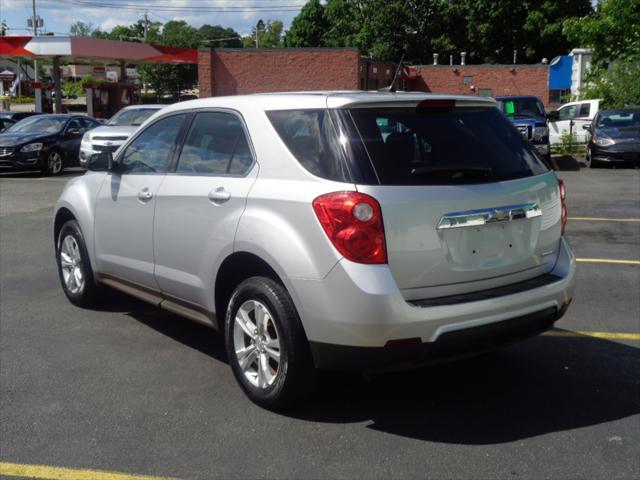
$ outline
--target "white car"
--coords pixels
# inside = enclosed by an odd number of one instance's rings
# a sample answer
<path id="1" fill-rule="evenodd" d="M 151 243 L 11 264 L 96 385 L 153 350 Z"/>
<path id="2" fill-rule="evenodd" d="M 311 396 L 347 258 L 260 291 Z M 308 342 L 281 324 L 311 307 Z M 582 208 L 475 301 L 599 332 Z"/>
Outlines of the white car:
<path id="1" fill-rule="evenodd" d="M 137 129 L 144 121 L 159 110 L 165 105 L 136 105 L 126 107 L 121 110 L 108 121 L 105 125 L 87 132 L 82 139 L 79 157 L 79 162 L 82 167 L 86 167 L 89 158 L 94 154 L 104 152 L 115 152 Z"/>
<path id="2" fill-rule="evenodd" d="M 467 356 L 548 330 L 565 313 L 573 296 L 575 259 L 563 234 L 567 218 L 564 185 L 532 152 L 529 144 L 489 98 L 390 93 L 328 92 L 217 97 L 174 104 L 152 116 L 117 152 L 91 156 L 88 174 L 72 179 L 57 202 L 53 232 L 62 288 L 70 301 L 82 307 L 106 300 L 98 288 L 114 287 L 161 308 L 224 331 L 229 362 L 239 384 L 253 401 L 270 409 L 286 406 L 312 391 L 315 370 L 365 370 L 404 367 Z"/>

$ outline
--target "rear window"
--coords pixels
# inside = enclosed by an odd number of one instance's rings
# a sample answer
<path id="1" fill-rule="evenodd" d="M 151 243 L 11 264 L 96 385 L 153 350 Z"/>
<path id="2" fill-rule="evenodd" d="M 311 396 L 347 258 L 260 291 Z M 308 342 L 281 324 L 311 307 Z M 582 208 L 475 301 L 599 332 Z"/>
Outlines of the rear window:
<path id="1" fill-rule="evenodd" d="M 414 107 L 358 108 L 335 110 L 280 111 L 268 113 L 269 118 L 289 150 L 308 171 L 323 178 L 366 184 L 399 185 L 437 185 L 486 183 L 528 177 L 546 172 L 547 168 L 543 165 L 511 123 L 497 108 L 475 107 L 441 108 L 418 108 Z"/>
<path id="2" fill-rule="evenodd" d="M 380 183 L 388 185 L 426 185 L 480 183 L 492 182 L 527 177 L 547 171 L 509 121 L 495 108 L 473 108 L 434 109 L 399 108 L 379 109 L 353 109 L 349 111 L 358 134 L 365 148 Z"/>

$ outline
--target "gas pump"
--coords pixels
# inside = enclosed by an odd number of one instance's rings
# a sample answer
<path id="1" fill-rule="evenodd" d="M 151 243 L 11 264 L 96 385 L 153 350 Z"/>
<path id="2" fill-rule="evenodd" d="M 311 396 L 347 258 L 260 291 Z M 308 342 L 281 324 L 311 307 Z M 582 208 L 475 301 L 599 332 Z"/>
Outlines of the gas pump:
<path id="1" fill-rule="evenodd" d="M 129 105 L 139 104 L 140 100 L 140 87 L 132 83 L 121 82 L 123 83 L 102 82 L 84 85 L 87 93 L 87 113 L 92 117 L 106 119 L 111 117 L 121 109 Z"/>
<path id="2" fill-rule="evenodd" d="M 42 113 L 53 113 L 53 98 L 52 94 L 54 89 L 54 83 L 38 82 L 31 82 L 31 86 L 34 90 L 35 96 L 35 111 Z"/>

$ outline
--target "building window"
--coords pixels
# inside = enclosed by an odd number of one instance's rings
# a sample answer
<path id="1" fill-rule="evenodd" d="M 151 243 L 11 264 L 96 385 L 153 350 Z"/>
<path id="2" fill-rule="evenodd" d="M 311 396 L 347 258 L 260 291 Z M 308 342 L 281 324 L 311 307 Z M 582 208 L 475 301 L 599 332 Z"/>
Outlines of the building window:
<path id="1" fill-rule="evenodd" d="M 491 97 L 493 96 L 492 91 L 492 89 L 488 88 L 480 88 L 478 92 L 478 95 L 482 97 Z"/>
<path id="2" fill-rule="evenodd" d="M 463 76 L 463 84 L 468 85 L 472 85 L 473 83 L 473 76 Z"/>

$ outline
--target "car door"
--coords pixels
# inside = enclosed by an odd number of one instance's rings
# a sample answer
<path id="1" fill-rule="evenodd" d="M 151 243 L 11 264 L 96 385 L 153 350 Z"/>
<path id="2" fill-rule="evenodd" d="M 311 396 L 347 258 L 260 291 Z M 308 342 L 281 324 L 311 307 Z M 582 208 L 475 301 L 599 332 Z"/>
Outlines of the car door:
<path id="1" fill-rule="evenodd" d="M 569 133 L 573 134 L 576 142 L 581 143 L 586 141 L 586 131 L 582 128 L 584 124 L 589 124 L 595 114 L 592 101 L 585 101 L 583 102 L 577 102 L 565 105 L 558 110 L 559 120 L 551 122 L 549 122 L 550 140 L 550 144 L 557 144 L 562 142 L 562 136 Z"/>
<path id="2" fill-rule="evenodd" d="M 68 165 L 77 160 L 79 154 L 80 144 L 84 131 L 83 124 L 80 118 L 73 118 L 68 121 L 61 135 L 60 144 L 65 153 L 65 157 Z"/>
<path id="3" fill-rule="evenodd" d="M 156 194 L 164 178 L 175 150 L 178 139 L 188 114 L 174 114 L 160 119 L 149 125 L 128 144 L 117 157 L 114 171 L 109 172 L 100 189 L 96 203 L 95 236 L 96 267 L 98 272 L 120 278 L 141 286 L 157 290 L 157 285 L 154 279 L 153 224 L 156 201 Z"/>
<path id="4" fill-rule="evenodd" d="M 257 175 L 257 165 L 254 160 L 247 131 L 239 114 L 228 111 L 202 111 L 195 114 L 177 159 L 176 171 L 167 175 L 158 192 L 154 230 L 155 272 L 156 280 L 164 295 L 176 298 L 209 309 L 213 303 L 213 284 L 216 267 L 233 249 L 233 243 L 237 224 L 244 209 L 248 193 Z"/>

